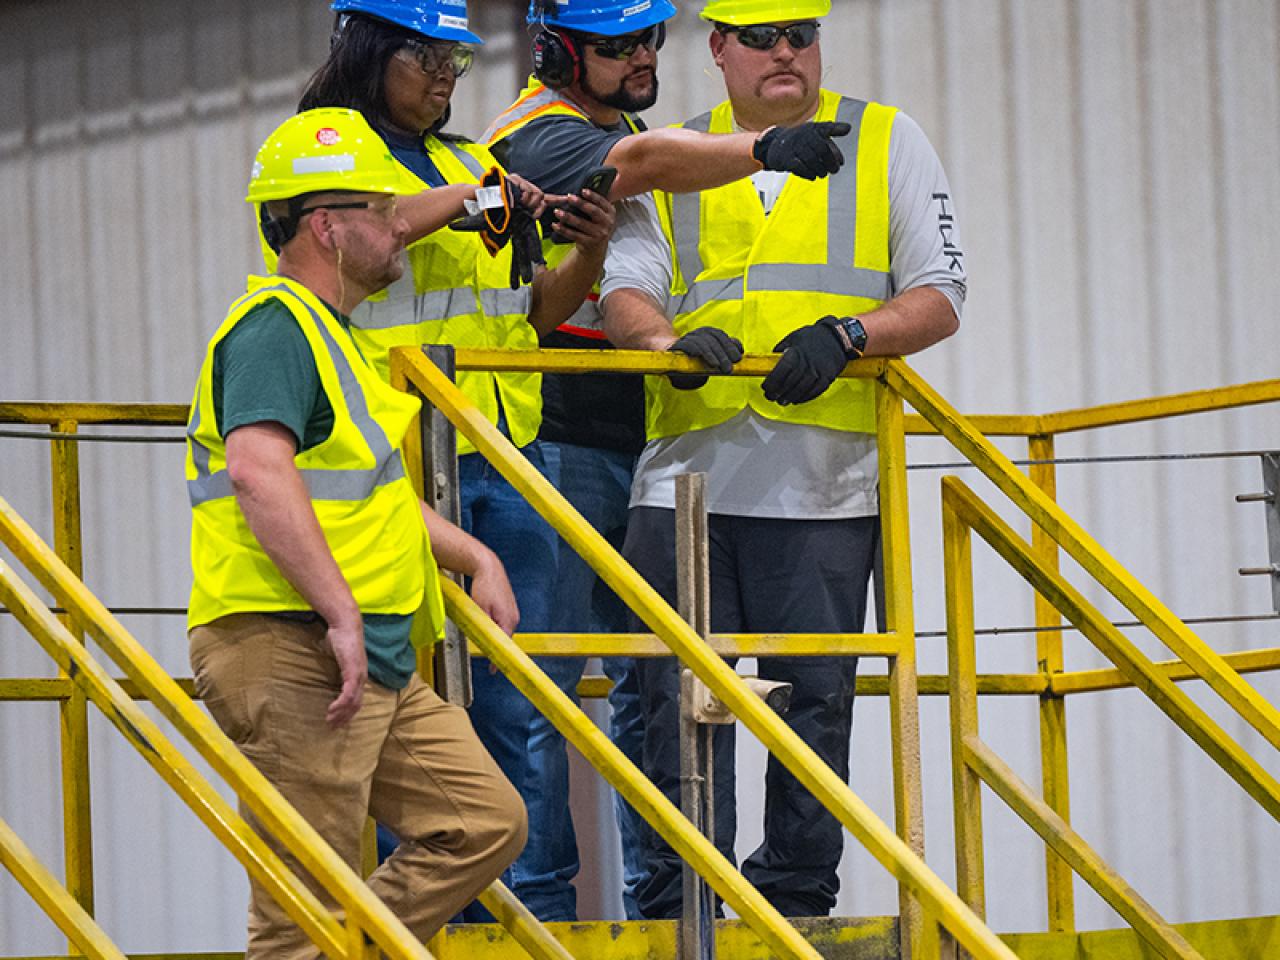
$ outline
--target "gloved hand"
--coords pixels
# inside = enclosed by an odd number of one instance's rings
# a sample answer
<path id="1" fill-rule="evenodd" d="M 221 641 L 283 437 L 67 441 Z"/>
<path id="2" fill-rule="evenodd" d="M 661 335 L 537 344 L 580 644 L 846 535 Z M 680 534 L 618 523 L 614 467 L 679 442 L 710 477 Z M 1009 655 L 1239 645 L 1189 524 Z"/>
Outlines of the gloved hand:
<path id="1" fill-rule="evenodd" d="M 510 242 L 512 246 L 511 289 L 518 289 L 521 283 L 530 283 L 534 279 L 536 266 L 545 264 L 541 249 L 541 238 L 535 219 L 522 203 L 522 189 L 516 181 L 507 177 L 501 168 L 494 166 L 481 178 L 480 189 L 488 193 L 488 203 L 481 201 L 481 209 L 476 213 L 450 224 L 451 229 L 458 231 L 477 231 L 490 255 L 494 256 Z"/>
<path id="2" fill-rule="evenodd" d="M 512 214 L 511 241 L 512 262 L 510 276 L 510 288 L 517 291 L 522 283 L 532 283 L 536 275 L 536 268 L 546 263 L 542 250 L 542 239 L 537 222 L 525 208 L 519 208 Z"/>
<path id="3" fill-rule="evenodd" d="M 807 123 L 792 127 L 773 127 L 760 134 L 753 147 L 753 155 L 767 170 L 791 172 L 805 179 L 811 180 L 837 173 L 845 161 L 839 147 L 833 142 L 833 138 L 847 136 L 851 131 L 851 126 L 845 122 L 825 121 Z"/>
<path id="4" fill-rule="evenodd" d="M 766 399 L 781 405 L 805 403 L 816 398 L 829 388 L 850 359 L 834 328 L 838 318 L 827 316 L 810 325 L 795 330 L 782 339 L 774 348 L 774 352 L 782 353 L 782 357 L 763 381 L 762 388 Z"/>
<path id="5" fill-rule="evenodd" d="M 743 348 L 741 342 L 719 329 L 712 327 L 701 327 L 683 335 L 668 347 L 668 351 L 679 352 L 701 360 L 715 372 L 723 374 L 729 373 L 735 363 L 743 358 Z M 669 373 L 668 377 L 672 386 L 681 390 L 692 390 L 702 387 L 709 378 L 709 374 Z"/>

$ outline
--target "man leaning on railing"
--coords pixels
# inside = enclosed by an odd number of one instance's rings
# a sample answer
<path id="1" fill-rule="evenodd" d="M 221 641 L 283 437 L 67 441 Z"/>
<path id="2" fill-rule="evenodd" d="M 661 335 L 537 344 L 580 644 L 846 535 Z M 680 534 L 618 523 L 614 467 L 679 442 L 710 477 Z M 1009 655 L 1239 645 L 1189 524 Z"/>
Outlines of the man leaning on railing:
<path id="1" fill-rule="evenodd" d="M 923 132 L 892 107 L 850 99 L 821 88 L 820 18 L 831 12 L 831 0 L 710 0 L 701 14 L 712 23 L 710 50 L 725 79 L 729 100 L 684 127 L 708 132 L 759 131 L 759 147 L 767 151 L 771 133 L 810 121 L 841 125 L 833 142 L 845 161 L 837 174 L 819 181 L 763 170 L 748 180 L 700 193 L 656 195 L 665 239 L 647 258 L 635 249 L 624 263 L 609 261 L 616 285 L 603 304 L 605 333 L 619 347 L 682 351 L 726 374 L 744 353 L 782 352 L 775 370 L 761 382 L 734 377 L 648 377 L 647 445 L 637 465 L 624 556 L 670 601 L 675 602 L 674 477 L 685 472 L 705 472 L 711 548 L 711 630 L 721 633 L 861 632 L 879 530 L 873 385 L 863 380 L 836 380 L 848 361 L 866 354 L 905 354 L 926 348 L 956 331 L 966 284 L 946 177 Z M 838 822 L 773 758 L 767 773 L 764 843 L 746 859 L 742 872 L 784 915 L 826 915 L 835 905 L 843 840 Z M 761 658 L 760 676 L 795 685 L 786 722 L 847 780 L 856 659 L 848 658 Z M 644 770 L 673 800 L 679 794 L 678 671 L 670 657 L 641 661 L 638 669 L 645 724 Z M 648 879 L 638 893 L 647 917 L 676 917 L 681 911 L 681 863 L 669 846 L 652 834 Z M 716 843 L 728 857 L 734 856 L 733 726 L 718 726 L 715 733 Z"/>
<path id="2" fill-rule="evenodd" d="M 472 597 L 501 628 L 513 630 L 519 613 L 504 568 L 492 551 L 421 503 L 405 474 L 400 444 L 420 402 L 386 385 L 353 343 L 348 317 L 355 305 L 400 277 L 407 224 L 396 210 L 396 196 L 418 192 L 357 111 L 323 108 L 299 114 L 282 124 L 259 150 L 247 200 L 260 205 L 263 234 L 280 255 L 276 276 L 253 278 L 209 344 L 192 406 L 186 471 L 192 506 L 193 585 L 189 617 L 191 658 L 198 692 L 224 732 L 353 868 L 359 865 L 363 824 L 371 814 L 403 840 L 397 851 L 369 877 L 369 884 L 416 936 L 426 939 L 495 879 L 518 855 L 526 839 L 526 816 L 520 797 L 479 742 L 462 708 L 443 701 L 417 676 L 414 640 L 440 637 L 445 619 L 436 563 L 470 578 Z M 264 889 L 253 883 L 247 958 L 313 958 L 317 951 Z M 299 861 L 272 843 L 295 871 Z"/>

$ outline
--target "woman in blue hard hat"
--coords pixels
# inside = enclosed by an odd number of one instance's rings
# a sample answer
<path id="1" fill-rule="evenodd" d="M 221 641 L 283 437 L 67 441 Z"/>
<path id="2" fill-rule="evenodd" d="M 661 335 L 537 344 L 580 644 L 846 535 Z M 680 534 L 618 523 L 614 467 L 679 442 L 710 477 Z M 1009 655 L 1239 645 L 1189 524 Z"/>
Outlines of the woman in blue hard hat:
<path id="1" fill-rule="evenodd" d="M 485 147 L 443 132 L 456 82 L 470 67 L 478 37 L 469 30 L 464 0 L 334 0 L 338 16 L 329 57 L 310 80 L 299 107 L 342 106 L 359 110 L 387 143 L 392 153 L 425 187 L 467 194 L 498 164 Z M 417 241 L 408 248 L 409 271 L 380 298 L 374 298 L 352 317 L 357 342 L 383 371 L 389 347 L 407 343 L 448 343 L 461 347 L 537 348 L 539 334 L 555 328 L 579 306 L 599 274 L 613 223 L 613 209 L 606 199 L 590 195 L 570 199 L 572 212 L 558 211 L 560 232 L 577 246 L 555 269 L 539 274 L 530 287 L 512 291 L 509 284 L 513 266 L 510 246 L 491 257 L 475 234 L 441 230 Z M 548 631 L 557 546 L 555 533 L 463 437 L 458 437 L 462 527 L 493 549 L 506 566 L 520 609 L 520 628 L 531 633 Z M 507 680 L 480 662 L 473 671 L 472 721 L 483 742 L 537 814 L 538 774 L 528 763 L 527 734 L 536 710 Z M 541 422 L 541 379 L 540 374 L 467 372 L 458 374 L 458 385 L 540 470 L 544 466 L 537 435 Z M 508 876 L 508 885 L 542 919 L 551 916 L 540 907 L 538 881 L 517 862 Z"/>

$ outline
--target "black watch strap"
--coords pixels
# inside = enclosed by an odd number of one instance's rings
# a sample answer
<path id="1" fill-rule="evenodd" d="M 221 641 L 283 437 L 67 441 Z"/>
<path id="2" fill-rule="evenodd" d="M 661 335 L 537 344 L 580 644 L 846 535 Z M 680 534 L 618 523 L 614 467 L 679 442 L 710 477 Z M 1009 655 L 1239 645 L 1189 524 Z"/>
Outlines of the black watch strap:
<path id="1" fill-rule="evenodd" d="M 851 359 L 858 359 L 864 355 L 867 341 L 867 334 L 859 317 L 846 317 L 840 318 L 828 317 L 823 320 L 836 334 L 847 357 Z"/>

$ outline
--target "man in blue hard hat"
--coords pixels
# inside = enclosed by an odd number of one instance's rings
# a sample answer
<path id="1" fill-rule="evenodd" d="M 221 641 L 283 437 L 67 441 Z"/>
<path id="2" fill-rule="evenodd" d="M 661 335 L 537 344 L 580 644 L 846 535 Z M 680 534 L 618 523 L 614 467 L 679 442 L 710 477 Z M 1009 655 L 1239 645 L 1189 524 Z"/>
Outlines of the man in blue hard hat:
<path id="1" fill-rule="evenodd" d="M 484 138 L 505 167 L 553 193 L 574 194 L 591 171 L 605 165 L 618 171 L 610 196 L 620 204 L 609 257 L 627 258 L 635 248 L 658 248 L 663 242 L 649 190 L 689 191 L 715 187 L 765 169 L 789 171 L 812 180 L 838 171 L 843 158 L 831 138 L 843 129 L 839 123 L 809 123 L 763 132 L 712 135 L 685 130 L 647 130 L 637 114 L 655 104 L 658 88 L 657 55 L 676 7 L 668 0 L 533 0 L 526 19 L 533 28 L 534 76 L 521 96 L 491 124 Z M 540 435 L 550 476 L 567 499 L 610 541 L 620 547 L 625 536 L 632 469 L 643 444 L 643 385 L 640 377 L 593 374 L 544 376 L 544 420 Z M 571 879 L 578 869 L 577 848 L 563 795 L 567 790 L 567 759 L 563 740 L 549 723 L 536 718 L 529 755 L 547 785 L 540 800 L 530 801 L 531 839 L 515 870 L 525 872 L 521 896 L 544 920 L 575 917 Z M 563 546 L 558 563 L 553 629 L 565 632 L 625 632 L 626 609 L 580 558 Z M 611 734 L 622 752 L 638 762 L 642 734 L 635 681 L 629 660 L 613 659 L 603 665 L 611 680 Z M 607 266 L 598 295 L 541 342 L 544 347 L 599 349 L 610 347 L 600 330 L 598 302 L 612 290 Z M 640 917 L 633 892 L 644 877 L 638 841 L 646 825 L 619 799 L 617 804 L 624 868 L 624 907 L 629 918 Z M 671 345 L 723 372 L 742 354 L 738 344 L 717 332 L 701 332 Z M 553 664 L 553 678 L 571 696 L 583 669 L 581 660 Z M 550 265 L 564 254 L 565 247 L 546 242 L 544 252 Z M 537 905 L 526 897 L 537 888 Z"/>

